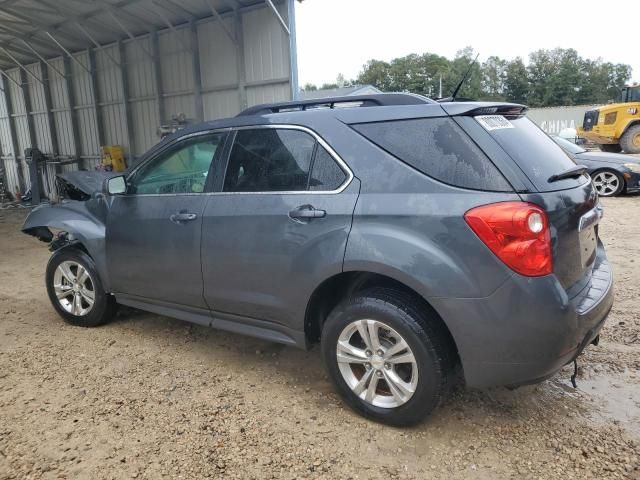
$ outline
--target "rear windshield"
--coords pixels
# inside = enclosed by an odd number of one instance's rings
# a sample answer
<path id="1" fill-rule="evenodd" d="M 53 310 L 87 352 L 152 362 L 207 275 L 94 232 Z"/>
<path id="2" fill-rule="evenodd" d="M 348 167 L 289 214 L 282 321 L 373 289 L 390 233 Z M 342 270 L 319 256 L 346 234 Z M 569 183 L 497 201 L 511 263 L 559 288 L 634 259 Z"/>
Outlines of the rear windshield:
<path id="1" fill-rule="evenodd" d="M 510 124 L 509 128 L 488 128 L 489 133 L 518 165 L 539 191 L 549 191 L 573 188 L 588 181 L 585 176 L 567 179 L 549 183 L 548 178 L 576 166 L 571 159 L 555 142 L 534 123 L 526 117 L 520 118 L 507 120 Z M 477 121 L 483 125 L 482 118 L 478 116 Z"/>
<path id="2" fill-rule="evenodd" d="M 463 188 L 487 191 L 513 191 L 512 187 L 486 155 L 452 119 L 446 118 L 428 118 L 390 121 L 351 125 L 355 130 L 379 147 L 421 172 L 444 183 Z"/>

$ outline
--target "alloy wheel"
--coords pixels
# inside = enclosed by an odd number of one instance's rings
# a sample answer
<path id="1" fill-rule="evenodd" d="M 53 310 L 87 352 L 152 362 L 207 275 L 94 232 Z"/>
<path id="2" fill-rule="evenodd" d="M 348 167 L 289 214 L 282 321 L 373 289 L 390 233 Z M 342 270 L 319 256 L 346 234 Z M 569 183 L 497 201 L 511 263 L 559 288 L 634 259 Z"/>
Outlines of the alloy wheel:
<path id="1" fill-rule="evenodd" d="M 611 196 L 615 194 L 618 190 L 620 186 L 620 181 L 617 175 L 610 172 L 604 171 L 596 174 L 593 178 L 593 182 L 595 187 L 597 191 L 600 196 Z"/>
<path id="2" fill-rule="evenodd" d="M 377 320 L 365 319 L 352 322 L 343 329 L 338 339 L 336 354 L 339 369 L 345 382 L 359 398 L 377 407 L 388 408 L 396 408 L 406 403 L 414 395 L 418 381 L 418 368 L 415 356 L 408 344 L 396 330 Z"/>
<path id="3" fill-rule="evenodd" d="M 95 300 L 95 294 L 94 283 L 88 270 L 78 262 L 72 261 L 63 261 L 56 269 L 54 273 L 54 290 L 59 303 L 64 310 L 76 316 L 85 316 L 92 310 Z"/>

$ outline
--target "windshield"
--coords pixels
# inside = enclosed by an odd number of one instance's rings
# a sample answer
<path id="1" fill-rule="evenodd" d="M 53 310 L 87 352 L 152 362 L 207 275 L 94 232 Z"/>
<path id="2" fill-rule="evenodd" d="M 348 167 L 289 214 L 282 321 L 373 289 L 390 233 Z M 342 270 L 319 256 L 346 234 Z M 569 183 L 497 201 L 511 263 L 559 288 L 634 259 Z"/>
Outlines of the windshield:
<path id="1" fill-rule="evenodd" d="M 568 152 L 573 154 L 577 154 L 586 152 L 586 150 L 571 142 L 563 138 L 559 137 L 552 137 L 555 142 L 563 149 Z"/>

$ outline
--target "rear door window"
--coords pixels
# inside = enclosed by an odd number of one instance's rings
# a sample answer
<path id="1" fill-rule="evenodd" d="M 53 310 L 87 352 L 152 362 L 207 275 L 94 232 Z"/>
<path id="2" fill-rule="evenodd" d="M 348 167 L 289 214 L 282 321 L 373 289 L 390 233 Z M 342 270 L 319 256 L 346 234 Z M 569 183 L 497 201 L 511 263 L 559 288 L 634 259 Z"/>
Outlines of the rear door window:
<path id="1" fill-rule="evenodd" d="M 488 132 L 514 161 L 540 192 L 573 188 L 588 182 L 588 178 L 584 176 L 549 183 L 548 178 L 576 166 L 571 159 L 555 142 L 534 123 L 525 117 L 514 119 L 507 119 L 512 127 L 506 128 L 488 129 Z M 478 121 L 482 122 L 480 117 Z"/>
<path id="2" fill-rule="evenodd" d="M 416 119 L 391 121 L 351 125 L 354 129 L 376 145 L 424 174 L 449 185 L 470 189 L 488 191 L 514 191 L 511 186 L 497 168 L 483 152 L 455 122 L 449 118 L 424 118 Z"/>

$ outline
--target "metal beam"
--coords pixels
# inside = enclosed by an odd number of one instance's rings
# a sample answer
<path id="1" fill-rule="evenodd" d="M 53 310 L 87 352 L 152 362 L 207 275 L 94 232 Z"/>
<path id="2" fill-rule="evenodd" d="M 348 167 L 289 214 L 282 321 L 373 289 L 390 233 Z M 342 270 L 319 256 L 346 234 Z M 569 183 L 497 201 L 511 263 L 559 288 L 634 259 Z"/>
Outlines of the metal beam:
<path id="1" fill-rule="evenodd" d="M 200 121 L 204 121 L 204 111 L 202 93 L 201 68 L 200 61 L 200 56 L 197 31 L 197 25 L 195 21 L 190 22 L 191 40 L 191 46 L 194 86 L 194 94 L 195 112 L 196 118 Z"/>
<path id="2" fill-rule="evenodd" d="M 157 0 L 152 3 L 160 2 L 165 10 L 170 11 L 173 13 L 180 12 L 180 14 L 184 16 L 188 21 L 195 20 L 197 19 L 194 13 L 188 10 L 176 2 L 172 0 Z"/>
<path id="3" fill-rule="evenodd" d="M 32 15 L 31 17 L 23 15 L 18 12 L 4 8 L 4 9 L 0 7 L 0 12 L 13 16 L 24 21 L 41 29 L 47 30 L 52 28 L 51 24 L 47 24 L 36 19 Z M 82 37 L 76 36 L 63 31 L 58 31 L 58 33 L 61 37 L 65 37 L 69 40 L 74 41 L 83 41 Z"/>
<path id="4" fill-rule="evenodd" d="M 134 36 L 132 32 L 128 29 L 126 27 L 118 18 L 114 11 L 110 11 L 110 15 L 115 22 L 132 41 L 139 46 L 144 53 L 153 61 L 153 54 L 147 50 L 142 41 L 141 42 L 139 37 Z"/>
<path id="5" fill-rule="evenodd" d="M 190 47 L 185 44 L 182 40 L 180 33 L 165 14 L 160 10 L 150 10 L 155 14 L 162 19 L 162 20 L 167 26 L 175 35 L 178 42 L 184 50 L 189 51 Z M 162 7 L 157 4 L 155 0 L 152 0 L 152 4 L 157 5 L 155 6 Z"/>
<path id="6" fill-rule="evenodd" d="M 10 86 L 3 82 L 3 93 L 8 119 L 9 133 L 12 150 L 18 178 L 18 185 L 19 193 L 25 193 L 25 187 L 24 176 L 18 153 L 18 144 L 15 123 L 15 119 L 13 116 L 13 109 L 11 99 L 11 91 Z M 2 72 L 3 75 L 22 88 L 20 84 L 7 74 Z"/>
<path id="7" fill-rule="evenodd" d="M 3 47 L 0 47 L 0 51 L 1 50 L 12 60 L 18 65 L 21 70 L 21 71 L 25 72 L 34 79 L 40 83 L 44 85 L 41 79 L 37 77 L 37 76 L 30 71 L 20 62 Z M 28 83 L 26 81 L 22 81 L 23 85 L 24 84 Z"/>
<path id="8" fill-rule="evenodd" d="M 127 70 L 126 54 L 124 45 L 122 41 L 118 41 L 119 56 L 123 66 L 120 70 L 123 99 L 122 98 L 125 115 L 126 122 L 125 127 L 129 149 L 129 155 L 130 165 L 133 164 L 134 157 L 133 153 L 135 144 L 135 140 L 133 128 L 133 119 L 129 99 L 130 97 Z"/>
<path id="9" fill-rule="evenodd" d="M 121 64 L 98 42 L 95 39 L 80 23 L 76 23 L 77 28 L 94 44 L 96 48 L 104 53 L 109 59 L 111 61 L 119 68 L 121 68 Z"/>
<path id="10" fill-rule="evenodd" d="M 4 76 L 6 78 L 17 86 L 22 89 L 23 88 L 22 84 L 21 84 L 14 79 L 12 77 L 2 70 L 0 70 L 0 75 Z"/>
<path id="11" fill-rule="evenodd" d="M 50 85 L 48 68 L 52 68 L 55 72 L 59 74 L 64 78 L 64 75 L 46 61 L 41 61 L 40 66 L 42 77 L 45 84 L 43 88 L 44 90 L 44 101 L 47 114 L 47 122 L 52 144 L 52 152 L 54 156 L 57 156 L 59 151 L 58 146 L 58 138 L 54 115 L 52 110 L 53 106 L 51 96 L 51 85 Z"/>
<path id="12" fill-rule="evenodd" d="M 47 32 L 45 32 L 46 35 L 50 37 L 53 42 L 71 59 L 77 63 L 80 67 L 88 73 L 91 74 L 90 70 L 85 67 L 78 59 L 73 56 L 71 52 L 64 47 L 51 33 Z"/>
<path id="13" fill-rule="evenodd" d="M 290 31 L 289 28 L 284 20 L 273 3 L 272 0 L 266 0 L 266 2 L 272 10 L 280 23 L 283 29 L 287 35 L 290 35 Z"/>
<path id="14" fill-rule="evenodd" d="M 290 82 L 292 94 L 292 100 L 297 100 L 299 96 L 298 66 L 297 61 L 297 39 L 296 28 L 295 5 L 295 0 L 287 0 L 289 32 L 289 43 L 290 65 Z"/>
<path id="15" fill-rule="evenodd" d="M 95 51 L 89 48 L 87 51 L 88 56 L 89 68 L 91 72 L 90 76 L 91 88 L 91 95 L 95 111 L 98 140 L 100 146 L 105 145 L 105 138 L 101 110 L 98 99 L 98 86 L 96 70 L 97 72 L 97 65 L 95 55 Z"/>
<path id="16" fill-rule="evenodd" d="M 77 113 L 75 106 L 76 104 L 72 78 L 73 78 L 71 65 L 70 62 L 70 58 L 75 58 L 70 55 L 68 56 L 63 56 L 63 60 L 65 84 L 67 92 L 67 96 L 69 101 L 69 108 L 71 119 L 73 140 L 75 154 L 79 161 L 82 154 L 79 125 Z"/>
<path id="17" fill-rule="evenodd" d="M 165 106 L 163 96 L 164 92 L 162 78 L 162 71 L 161 71 L 159 43 L 157 30 L 153 30 L 151 33 L 151 40 L 153 56 L 153 70 L 155 82 L 155 99 L 157 104 L 157 108 L 159 123 L 162 124 L 166 119 Z"/>
<path id="18" fill-rule="evenodd" d="M 68 11 L 59 8 L 56 3 L 52 3 L 48 0 L 31 0 L 37 3 L 48 7 L 54 9 L 58 12 L 58 15 L 75 23 L 81 22 L 85 24 L 88 28 L 101 30 L 113 34 L 119 34 L 118 30 L 113 28 L 109 25 L 107 23 L 94 21 L 88 18 L 83 18 Z"/>
<path id="19" fill-rule="evenodd" d="M 213 14 L 224 30 L 227 35 L 231 40 L 235 44 L 237 44 L 237 40 L 235 36 L 213 4 L 212 0 L 205 0 L 205 2 L 208 6 Z"/>
<path id="20" fill-rule="evenodd" d="M 236 9 L 234 12 L 234 23 L 235 37 L 237 38 L 236 47 L 236 63 L 238 71 L 238 89 L 240 108 L 241 111 L 247 108 L 248 104 L 246 88 L 246 72 L 245 63 L 244 38 L 241 13 L 241 9 Z"/>
<path id="21" fill-rule="evenodd" d="M 22 40 L 25 45 L 38 57 L 40 61 L 57 73 L 60 77 L 64 77 L 64 74 L 61 72 L 49 62 L 32 47 L 27 41 L 23 40 Z M 47 77 L 48 79 L 48 75 L 47 73 Z"/>
<path id="22" fill-rule="evenodd" d="M 33 44 L 37 45 L 41 48 L 48 49 L 55 52 L 57 50 L 48 42 L 43 41 L 45 40 L 40 40 L 31 36 L 21 34 L 20 32 L 6 27 L 5 25 L 0 25 L 0 33 L 5 33 L 12 36 L 15 40 L 16 39 L 24 41 L 29 40 Z M 9 41 L 2 44 L 8 46 L 13 42 Z"/>

